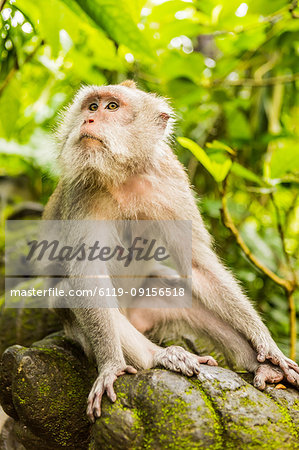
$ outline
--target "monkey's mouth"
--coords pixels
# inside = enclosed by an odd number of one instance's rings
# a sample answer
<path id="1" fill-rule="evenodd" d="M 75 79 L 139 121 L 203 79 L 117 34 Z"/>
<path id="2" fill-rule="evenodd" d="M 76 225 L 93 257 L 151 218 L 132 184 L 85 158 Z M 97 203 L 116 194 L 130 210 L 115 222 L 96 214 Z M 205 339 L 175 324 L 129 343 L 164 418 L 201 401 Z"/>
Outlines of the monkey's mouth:
<path id="1" fill-rule="evenodd" d="M 88 139 L 95 140 L 99 142 L 103 145 L 105 145 L 104 141 L 98 137 L 94 135 L 87 133 L 83 133 L 85 134 L 81 134 L 79 139 L 80 143 L 83 139 Z"/>

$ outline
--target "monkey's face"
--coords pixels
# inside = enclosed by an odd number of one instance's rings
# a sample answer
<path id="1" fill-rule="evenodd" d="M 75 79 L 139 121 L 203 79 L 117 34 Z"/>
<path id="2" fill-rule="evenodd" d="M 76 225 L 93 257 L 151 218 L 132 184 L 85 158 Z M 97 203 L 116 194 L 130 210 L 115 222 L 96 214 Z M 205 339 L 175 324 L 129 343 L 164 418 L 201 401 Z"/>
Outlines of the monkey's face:
<path id="1" fill-rule="evenodd" d="M 64 172 L 68 173 L 70 177 L 93 171 L 99 172 L 102 179 L 116 180 L 130 174 L 146 171 L 148 165 L 152 163 L 163 151 L 163 143 L 169 137 L 171 130 L 171 118 L 172 112 L 166 101 L 152 94 L 146 93 L 132 86 L 133 82 L 130 87 L 126 85 L 105 86 L 101 87 L 94 86 L 82 88 L 78 93 L 62 119 L 58 137 L 61 149 L 60 156 Z"/>

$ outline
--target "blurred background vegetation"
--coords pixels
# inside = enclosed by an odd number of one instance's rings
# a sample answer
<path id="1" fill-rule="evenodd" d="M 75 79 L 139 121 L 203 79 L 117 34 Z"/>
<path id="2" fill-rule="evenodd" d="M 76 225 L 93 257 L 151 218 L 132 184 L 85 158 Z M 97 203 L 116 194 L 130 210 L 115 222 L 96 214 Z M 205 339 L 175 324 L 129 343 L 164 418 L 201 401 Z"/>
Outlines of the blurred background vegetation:
<path id="1" fill-rule="evenodd" d="M 132 77 L 142 89 L 156 92 L 169 98 L 177 113 L 176 152 L 188 170 L 194 188 L 201 198 L 201 208 L 208 226 L 215 238 L 218 252 L 242 282 L 264 318 L 280 347 L 294 357 L 295 347 L 295 303 L 299 301 L 296 292 L 296 256 L 298 252 L 299 212 L 298 184 L 299 180 L 298 118 L 299 50 L 299 10 L 296 3 L 283 0 L 193 0 L 38 0 L 1 0 L 0 138 L 1 238 L 2 270 L 3 274 L 4 222 L 10 218 L 38 217 L 57 181 L 58 174 L 55 165 L 55 145 L 52 137 L 59 110 L 64 107 L 81 84 L 112 84 Z"/>

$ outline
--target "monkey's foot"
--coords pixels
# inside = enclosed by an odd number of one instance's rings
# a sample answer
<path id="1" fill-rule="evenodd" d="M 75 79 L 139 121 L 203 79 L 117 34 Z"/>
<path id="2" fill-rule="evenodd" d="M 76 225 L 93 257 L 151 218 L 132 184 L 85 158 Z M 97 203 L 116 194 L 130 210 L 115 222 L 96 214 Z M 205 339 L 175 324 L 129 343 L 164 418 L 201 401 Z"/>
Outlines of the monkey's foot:
<path id="1" fill-rule="evenodd" d="M 270 363 L 264 363 L 259 365 L 255 372 L 255 376 L 253 382 L 255 387 L 260 390 L 264 390 L 266 386 L 266 383 L 278 383 L 284 379 L 295 386 L 295 387 L 299 387 L 299 374 L 292 369 L 289 369 L 289 374 L 287 377 L 284 372 L 281 368 L 274 365 Z"/>
<path id="2" fill-rule="evenodd" d="M 159 365 L 176 372 L 180 372 L 188 376 L 197 375 L 200 371 L 200 363 L 207 364 L 212 366 L 216 366 L 218 365 L 214 358 L 210 356 L 199 356 L 191 353 L 179 346 L 171 346 L 166 348 L 160 348 L 156 353 L 154 357 L 154 364 L 155 366 Z"/>
<path id="3" fill-rule="evenodd" d="M 257 347 L 258 356 L 257 354 L 257 360 L 262 363 L 268 360 L 274 365 L 279 367 L 282 371 L 287 381 L 295 386 L 299 387 L 299 369 L 298 364 L 294 361 L 288 358 L 277 348 L 272 349 L 267 347 L 267 345 L 263 344 Z"/>
<path id="4" fill-rule="evenodd" d="M 137 370 L 131 366 L 126 366 L 118 370 L 112 367 L 110 370 L 106 369 L 100 373 L 95 381 L 88 397 L 87 405 L 88 404 L 86 413 L 91 422 L 94 422 L 96 418 L 100 417 L 101 413 L 101 403 L 103 395 L 106 392 L 111 401 L 114 402 L 116 401 L 116 395 L 114 389 L 114 383 L 118 377 L 127 373 L 133 374 L 137 373 Z"/>

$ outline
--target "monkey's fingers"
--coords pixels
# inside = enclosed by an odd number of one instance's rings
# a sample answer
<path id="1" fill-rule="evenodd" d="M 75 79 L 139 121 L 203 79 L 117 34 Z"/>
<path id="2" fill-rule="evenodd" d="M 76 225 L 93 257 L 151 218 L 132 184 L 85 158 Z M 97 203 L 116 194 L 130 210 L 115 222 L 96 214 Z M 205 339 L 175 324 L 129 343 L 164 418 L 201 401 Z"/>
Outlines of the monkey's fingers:
<path id="1" fill-rule="evenodd" d="M 132 366 L 127 366 L 122 370 L 121 370 L 115 374 L 118 376 L 116 377 L 124 375 L 125 373 L 132 374 L 136 374 L 137 372 L 137 370 Z"/>
<path id="2" fill-rule="evenodd" d="M 130 374 L 136 374 L 137 372 L 137 371 L 134 367 L 129 365 L 130 366 L 128 366 L 124 369 L 125 371 L 126 372 Z"/>
<path id="3" fill-rule="evenodd" d="M 297 366 L 289 365 L 291 364 L 287 365 L 288 366 L 284 368 L 286 369 L 283 369 L 286 375 L 290 375 L 289 374 L 290 371 L 295 373 L 298 374 L 299 374 L 299 368 Z"/>
<path id="4" fill-rule="evenodd" d="M 86 412 L 88 417 L 91 422 L 94 422 L 96 418 L 101 417 L 101 404 L 102 398 L 104 393 L 107 392 L 107 395 L 113 403 L 116 399 L 116 395 L 113 388 L 113 385 L 118 376 L 114 373 L 110 373 L 105 375 L 101 374 L 98 377 L 95 381 L 88 397 L 87 404 L 87 408 Z"/>
<path id="5" fill-rule="evenodd" d="M 277 365 L 284 375 L 284 378 L 291 384 L 296 387 L 299 387 L 299 373 L 298 368 L 296 365 L 292 365 L 286 361 L 292 361 L 285 357 L 281 358 L 269 356 L 267 359 L 268 359 L 275 365 Z"/>
<path id="6" fill-rule="evenodd" d="M 200 371 L 200 367 L 199 356 L 193 354 L 178 346 L 172 346 L 165 348 L 161 348 L 156 352 L 154 362 L 155 365 L 159 365 L 165 368 L 176 372 L 180 372 L 185 375 L 190 376 L 194 375 L 198 375 Z"/>
<path id="7" fill-rule="evenodd" d="M 295 372 L 299 373 L 299 368 L 298 364 L 294 361 L 288 358 L 285 358 L 287 363 L 289 367 L 290 368 L 294 370 Z"/>
<path id="8" fill-rule="evenodd" d="M 218 366 L 218 364 L 216 360 L 211 356 L 198 356 L 198 360 L 200 364 L 206 364 L 212 366 Z"/>
<path id="9" fill-rule="evenodd" d="M 107 386 L 106 389 L 107 395 L 113 403 L 115 402 L 117 397 L 116 398 L 116 394 L 114 390 L 114 385 L 113 385 L 114 383 L 113 382 Z"/>
<path id="10" fill-rule="evenodd" d="M 296 373 L 296 367 L 290 367 L 290 365 L 286 362 L 286 358 L 285 357 L 281 358 L 275 356 L 271 356 L 271 355 L 266 358 L 270 361 L 275 365 L 279 367 L 283 372 L 285 376 L 290 383 L 294 383 L 296 381 L 292 373 L 291 375 L 291 371 L 294 373 Z"/>
<path id="11" fill-rule="evenodd" d="M 92 423 L 94 423 L 96 419 L 100 417 L 101 415 L 101 404 L 103 395 L 106 390 L 108 396 L 112 402 L 116 402 L 116 395 L 113 387 L 113 383 L 109 385 L 106 388 L 102 387 L 102 389 L 103 390 L 94 392 L 92 396 L 88 399 L 87 414 L 88 417 Z"/>
<path id="12" fill-rule="evenodd" d="M 96 380 L 92 388 L 88 398 L 88 404 L 86 413 L 91 422 L 94 422 L 96 418 L 101 417 L 101 404 L 102 398 L 105 392 L 106 392 L 109 399 L 113 402 L 115 402 L 117 397 L 114 388 L 114 383 L 118 377 L 125 374 L 125 373 L 136 374 L 137 370 L 131 366 L 127 366 L 123 369 L 122 369 L 115 373 L 112 372 L 106 375 L 100 374 Z"/>
<path id="13" fill-rule="evenodd" d="M 289 358 L 285 357 L 286 362 L 291 366 L 299 367 L 298 366 L 298 364 L 293 360 Z"/>
<path id="14" fill-rule="evenodd" d="M 292 369 L 291 370 L 290 368 L 289 373 L 286 377 L 287 381 L 297 388 L 299 389 L 299 374 Z"/>
<path id="15" fill-rule="evenodd" d="M 260 390 L 264 390 L 266 386 L 266 383 L 277 383 L 284 379 L 284 374 L 282 370 L 269 364 L 261 364 L 256 371 L 253 383 L 256 388 Z"/>
<path id="16" fill-rule="evenodd" d="M 95 422 L 95 419 L 101 416 L 101 405 L 102 397 L 104 392 L 104 388 L 101 392 L 95 392 L 91 391 L 88 398 L 88 404 L 87 408 L 86 413 L 90 421 L 93 423 Z"/>
<path id="17" fill-rule="evenodd" d="M 265 360 L 271 361 L 271 363 L 281 368 L 289 382 L 294 383 L 294 377 L 290 373 L 290 369 L 299 374 L 299 368 L 296 362 L 286 357 L 283 354 L 268 352 L 263 344 L 257 347 L 258 354 L 257 355 L 257 360 L 262 363 L 267 361 Z"/>
<path id="18" fill-rule="evenodd" d="M 299 388 L 299 375 L 297 371 L 296 372 L 293 368 L 287 367 L 288 368 L 283 367 L 282 370 L 287 381 L 294 386 Z"/>
<path id="19" fill-rule="evenodd" d="M 260 347 L 256 350 L 258 351 L 257 358 L 257 360 L 261 363 L 265 362 L 267 355 L 265 350 L 264 347 Z"/>

